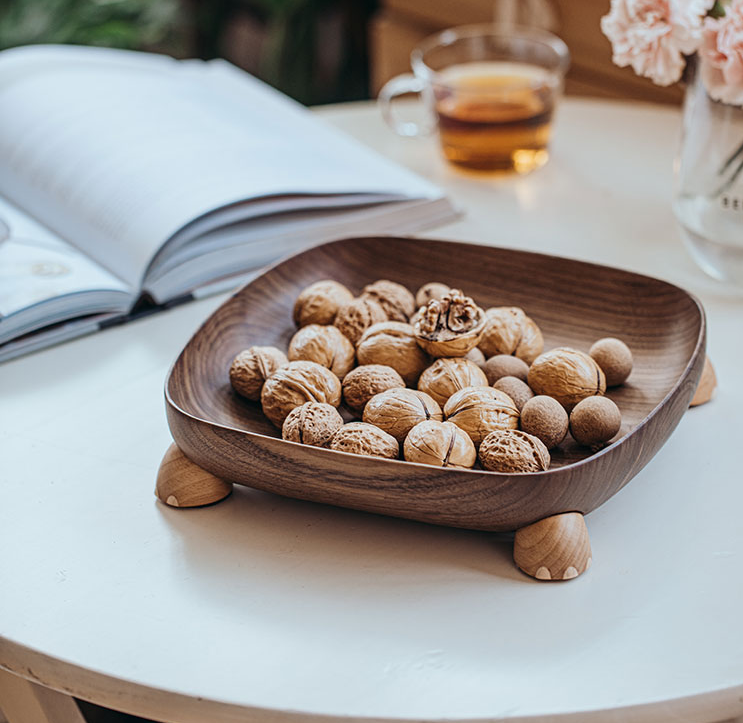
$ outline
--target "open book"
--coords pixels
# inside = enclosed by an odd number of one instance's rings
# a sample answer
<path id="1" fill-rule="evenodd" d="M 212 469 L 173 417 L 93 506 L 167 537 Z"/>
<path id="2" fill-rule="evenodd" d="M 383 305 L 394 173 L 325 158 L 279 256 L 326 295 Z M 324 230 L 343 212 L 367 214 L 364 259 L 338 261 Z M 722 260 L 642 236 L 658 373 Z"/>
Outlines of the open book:
<path id="1" fill-rule="evenodd" d="M 0 361 L 127 318 L 141 309 L 166 306 L 198 294 L 234 286 L 251 271 L 302 246 L 347 235 L 391 232 L 408 233 L 454 218 L 453 207 L 438 188 L 381 157 L 322 122 L 298 104 L 223 61 L 178 61 L 168 57 L 107 49 L 66 46 L 32 46 L 0 52 Z"/>

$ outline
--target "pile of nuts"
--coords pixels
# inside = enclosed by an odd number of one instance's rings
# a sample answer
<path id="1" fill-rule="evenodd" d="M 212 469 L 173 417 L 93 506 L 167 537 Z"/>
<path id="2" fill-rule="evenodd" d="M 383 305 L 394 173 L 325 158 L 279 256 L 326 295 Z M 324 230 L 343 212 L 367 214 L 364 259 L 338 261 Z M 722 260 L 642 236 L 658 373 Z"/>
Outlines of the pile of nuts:
<path id="1" fill-rule="evenodd" d="M 357 298 L 341 283 L 323 279 L 306 288 L 296 300 L 292 317 L 299 328 L 290 341 L 287 355 L 275 347 L 254 346 L 238 354 L 230 367 L 230 382 L 237 393 L 251 401 L 260 401 L 265 416 L 281 431 L 285 440 L 347 452 L 446 467 L 473 468 L 478 462 L 486 470 L 506 473 L 543 471 L 550 467 L 550 452 L 570 434 L 580 444 L 596 451 L 620 432 L 621 414 L 615 403 L 604 395 L 606 388 L 624 383 L 632 369 L 632 353 L 619 339 L 605 338 L 596 342 L 587 353 L 563 346 L 545 352 L 540 327 L 519 307 L 480 308 L 470 297 L 439 282 L 427 283 L 414 294 L 396 282 L 381 279 L 365 287 Z M 349 411 L 362 420 L 346 423 L 338 410 L 342 400 Z"/>

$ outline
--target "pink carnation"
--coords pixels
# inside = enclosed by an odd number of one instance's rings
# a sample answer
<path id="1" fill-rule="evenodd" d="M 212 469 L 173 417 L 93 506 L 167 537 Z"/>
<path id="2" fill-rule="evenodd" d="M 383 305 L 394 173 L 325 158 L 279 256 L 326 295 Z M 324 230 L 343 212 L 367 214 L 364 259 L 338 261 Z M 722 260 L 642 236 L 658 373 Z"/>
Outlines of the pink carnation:
<path id="1" fill-rule="evenodd" d="M 614 63 L 622 67 L 630 65 L 638 75 L 650 78 L 659 85 L 667 86 L 679 80 L 685 66 L 684 55 L 694 53 L 701 41 L 703 18 L 715 0 L 612 0 L 609 14 L 602 18 L 601 26 L 604 33 L 612 43 Z"/>
<path id="2" fill-rule="evenodd" d="M 743 105 L 743 0 L 735 0 L 726 9 L 725 16 L 717 19 L 707 18 L 704 26 L 703 43 L 700 51 L 702 79 L 711 98 L 733 105 Z"/>

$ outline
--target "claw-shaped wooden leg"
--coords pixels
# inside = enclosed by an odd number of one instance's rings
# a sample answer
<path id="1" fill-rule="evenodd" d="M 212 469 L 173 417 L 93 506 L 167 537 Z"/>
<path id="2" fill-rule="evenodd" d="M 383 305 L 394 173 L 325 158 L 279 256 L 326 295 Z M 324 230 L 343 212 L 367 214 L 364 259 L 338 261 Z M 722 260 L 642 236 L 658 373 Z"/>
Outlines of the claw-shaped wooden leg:
<path id="1" fill-rule="evenodd" d="M 233 485 L 209 473 L 187 458 L 175 444 L 171 444 L 164 456 L 158 472 L 155 493 L 158 499 L 169 506 L 178 507 L 196 507 L 215 503 L 225 498 L 231 493 Z"/>
<path id="2" fill-rule="evenodd" d="M 540 580 L 567 580 L 577 577 L 590 567 L 592 560 L 590 543 L 583 515 L 576 512 L 551 516 L 518 530 L 515 534 L 514 547 L 514 561 L 523 572 Z"/>

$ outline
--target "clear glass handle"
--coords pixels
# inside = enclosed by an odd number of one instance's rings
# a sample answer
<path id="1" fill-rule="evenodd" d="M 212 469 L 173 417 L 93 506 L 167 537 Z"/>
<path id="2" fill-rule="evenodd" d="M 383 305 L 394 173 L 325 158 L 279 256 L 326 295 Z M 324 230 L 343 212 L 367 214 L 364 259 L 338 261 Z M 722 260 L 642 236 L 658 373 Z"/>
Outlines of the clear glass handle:
<path id="1" fill-rule="evenodd" d="M 407 137 L 412 137 L 431 134 L 435 128 L 435 123 L 432 118 L 425 124 L 420 124 L 413 121 L 401 119 L 394 110 L 392 101 L 399 96 L 412 93 L 421 94 L 425 91 L 425 82 L 411 74 L 404 74 L 395 77 L 388 81 L 379 92 L 378 101 L 383 117 L 388 124 L 397 134 Z"/>

